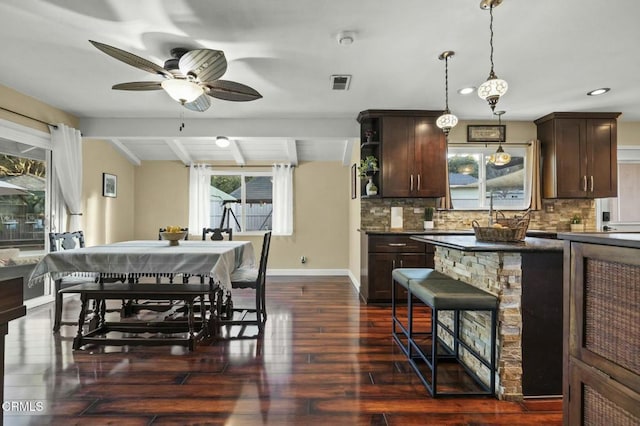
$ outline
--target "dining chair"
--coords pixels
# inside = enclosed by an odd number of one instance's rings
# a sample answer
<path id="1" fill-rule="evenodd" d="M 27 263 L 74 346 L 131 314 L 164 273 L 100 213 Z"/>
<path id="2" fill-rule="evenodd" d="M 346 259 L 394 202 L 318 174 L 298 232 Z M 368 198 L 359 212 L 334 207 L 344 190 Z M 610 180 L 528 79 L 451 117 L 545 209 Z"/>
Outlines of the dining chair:
<path id="1" fill-rule="evenodd" d="M 255 289 L 255 308 L 245 308 L 233 307 L 232 299 L 229 296 L 226 301 L 226 318 L 220 319 L 220 325 L 257 325 L 260 334 L 263 332 L 265 323 L 267 319 L 266 300 L 266 271 L 272 231 L 268 231 L 264 235 L 260 260 L 258 268 L 237 268 L 231 275 L 231 279 L 232 289 Z M 251 318 L 247 318 L 247 315 L 255 313 L 255 319 Z M 235 313 L 239 313 L 238 318 L 235 318 Z"/>
<path id="2" fill-rule="evenodd" d="M 60 290 L 68 287 L 89 281 L 92 281 L 96 278 L 92 278 L 73 276 L 66 276 L 62 278 L 54 280 L 54 294 L 55 298 L 54 315 L 54 324 L 53 331 L 57 333 L 62 325 L 77 325 L 77 321 L 62 321 L 62 314 L 63 302 Z M 50 232 L 49 234 L 50 252 L 55 252 L 72 249 L 85 247 L 85 243 L 83 231 L 76 231 L 74 232 L 62 232 L 58 233 Z"/>
<path id="3" fill-rule="evenodd" d="M 231 241 L 233 238 L 233 232 L 232 228 L 203 228 L 202 235 L 202 241 L 209 239 L 213 241 L 221 241 L 225 239 L 225 234 L 227 234 L 227 240 Z"/>

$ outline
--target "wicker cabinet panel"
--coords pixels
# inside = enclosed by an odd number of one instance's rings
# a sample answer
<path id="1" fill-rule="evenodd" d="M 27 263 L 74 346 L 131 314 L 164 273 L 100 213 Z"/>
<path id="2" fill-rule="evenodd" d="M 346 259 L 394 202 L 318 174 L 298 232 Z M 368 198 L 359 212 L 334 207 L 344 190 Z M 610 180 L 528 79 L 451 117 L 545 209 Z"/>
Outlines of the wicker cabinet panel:
<path id="1" fill-rule="evenodd" d="M 565 250 L 565 259 L 570 260 L 565 275 L 565 338 L 568 342 L 565 357 L 567 375 L 564 392 L 566 424 L 579 424 L 581 418 L 587 424 L 598 424 L 600 418 L 621 419 L 610 424 L 640 424 L 640 303 L 640 249 L 571 242 Z M 586 418 L 594 419 L 595 423 L 587 423 Z"/>

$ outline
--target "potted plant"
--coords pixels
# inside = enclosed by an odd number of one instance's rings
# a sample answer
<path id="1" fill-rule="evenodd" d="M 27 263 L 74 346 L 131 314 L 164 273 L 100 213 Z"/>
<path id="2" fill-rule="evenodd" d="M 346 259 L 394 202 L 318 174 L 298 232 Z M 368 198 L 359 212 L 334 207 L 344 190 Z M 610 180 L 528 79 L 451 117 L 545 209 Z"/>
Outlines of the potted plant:
<path id="1" fill-rule="evenodd" d="M 426 207 L 424 211 L 424 220 L 423 225 L 425 230 L 434 228 L 434 224 L 433 217 L 435 209 L 434 207 Z"/>
<path id="2" fill-rule="evenodd" d="M 366 186 L 366 195 L 377 195 L 378 190 L 376 185 L 373 182 L 373 177 L 378 170 L 379 172 L 378 162 L 377 158 L 371 155 L 370 155 L 361 160 L 358 169 L 358 173 L 361 178 L 368 178 L 368 182 Z"/>
<path id="3" fill-rule="evenodd" d="M 579 232 L 584 230 L 584 226 L 582 222 L 582 217 L 578 214 L 574 214 L 571 219 L 570 225 L 571 227 L 571 231 L 574 232 Z"/>

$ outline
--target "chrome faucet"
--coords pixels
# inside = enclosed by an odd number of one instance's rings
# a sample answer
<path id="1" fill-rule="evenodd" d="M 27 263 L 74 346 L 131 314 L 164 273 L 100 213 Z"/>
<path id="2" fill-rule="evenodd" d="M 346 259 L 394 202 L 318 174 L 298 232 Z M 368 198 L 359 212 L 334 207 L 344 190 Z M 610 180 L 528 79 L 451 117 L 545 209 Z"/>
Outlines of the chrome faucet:
<path id="1" fill-rule="evenodd" d="M 493 191 L 491 191 L 489 192 L 490 198 L 490 202 L 489 215 L 488 226 L 492 226 L 493 224 Z"/>

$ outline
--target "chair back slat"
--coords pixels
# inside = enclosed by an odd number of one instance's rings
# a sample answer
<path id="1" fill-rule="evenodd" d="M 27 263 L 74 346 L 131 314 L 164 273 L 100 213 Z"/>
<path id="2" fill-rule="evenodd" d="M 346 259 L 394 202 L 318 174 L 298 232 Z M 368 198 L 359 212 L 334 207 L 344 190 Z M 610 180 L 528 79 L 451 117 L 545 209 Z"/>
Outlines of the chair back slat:
<path id="1" fill-rule="evenodd" d="M 221 241 L 225 239 L 223 234 L 227 234 L 229 242 L 233 239 L 233 232 L 232 228 L 203 228 L 202 235 L 202 241 L 209 239 L 213 241 Z"/>
<path id="2" fill-rule="evenodd" d="M 73 232 L 64 232 L 58 233 L 50 232 L 49 235 L 50 248 L 50 252 L 55 252 L 65 250 L 85 247 L 85 242 L 84 238 L 83 231 L 75 231 Z"/>
<path id="3" fill-rule="evenodd" d="M 270 230 L 264 234 L 263 242 L 257 279 L 258 285 L 264 285 L 265 281 L 266 273 L 270 244 L 271 236 L 272 232 Z"/>

